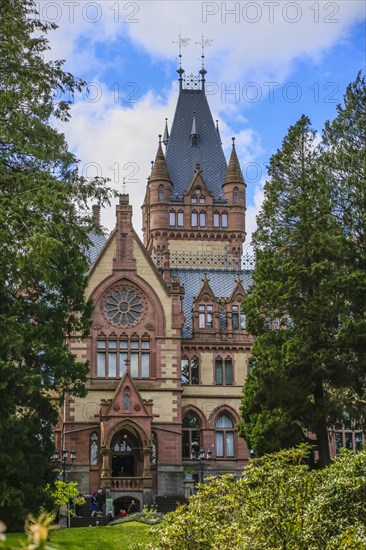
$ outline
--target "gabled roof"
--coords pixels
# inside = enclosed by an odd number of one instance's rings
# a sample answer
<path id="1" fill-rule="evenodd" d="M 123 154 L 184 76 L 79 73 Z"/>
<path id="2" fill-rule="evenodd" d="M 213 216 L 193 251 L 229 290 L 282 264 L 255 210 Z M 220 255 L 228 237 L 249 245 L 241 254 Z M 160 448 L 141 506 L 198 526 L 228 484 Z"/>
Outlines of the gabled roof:
<path id="1" fill-rule="evenodd" d="M 251 285 L 252 279 L 252 271 L 242 271 L 239 273 L 235 271 L 215 270 L 211 270 L 207 273 L 207 269 L 202 270 L 194 269 L 172 269 L 172 275 L 178 276 L 181 284 L 185 291 L 183 303 L 183 309 L 185 317 L 185 321 L 182 331 L 182 338 L 191 338 L 192 334 L 192 309 L 194 297 L 198 296 L 201 290 L 206 273 L 209 285 L 216 297 L 229 299 L 232 295 L 238 284 L 238 276 L 245 290 Z"/>
<path id="2" fill-rule="evenodd" d="M 181 196 L 188 187 L 195 172 L 195 167 L 199 163 L 201 167 L 203 177 L 210 191 L 212 191 L 215 199 L 223 192 L 221 186 L 224 182 L 227 165 L 220 139 L 208 103 L 204 90 L 181 89 L 179 96 L 166 152 L 166 160 L 168 169 L 173 185 L 172 194 Z M 198 137 L 198 146 L 192 146 L 191 132 L 193 123 Z"/>
<path id="3" fill-rule="evenodd" d="M 89 265 L 92 265 L 95 261 L 100 253 L 105 244 L 107 240 L 105 236 L 102 234 L 98 234 L 94 231 L 88 235 L 91 242 L 91 244 L 87 251 L 88 258 L 89 262 Z"/>

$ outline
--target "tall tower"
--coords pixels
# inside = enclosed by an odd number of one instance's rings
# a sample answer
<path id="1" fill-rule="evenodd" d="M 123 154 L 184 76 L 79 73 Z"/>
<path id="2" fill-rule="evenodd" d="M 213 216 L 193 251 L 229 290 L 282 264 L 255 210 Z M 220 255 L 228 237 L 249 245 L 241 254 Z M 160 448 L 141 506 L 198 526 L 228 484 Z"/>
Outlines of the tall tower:
<path id="1" fill-rule="evenodd" d="M 165 155 L 160 135 L 157 154 L 147 186 L 146 195 L 143 207 L 143 222 L 144 244 L 158 267 L 162 267 L 162 254 L 169 250 L 170 264 L 171 268 L 200 263 L 201 268 L 209 269 L 213 266 L 238 270 L 245 236 L 246 187 L 241 171 L 233 140 L 232 150 L 228 165 L 223 151 L 218 126 L 214 123 L 205 92 L 205 70 L 202 66 L 198 76 L 191 75 L 187 76 L 182 68 L 178 68 L 179 80 L 179 96 L 170 135 L 166 122 L 163 140 Z"/>

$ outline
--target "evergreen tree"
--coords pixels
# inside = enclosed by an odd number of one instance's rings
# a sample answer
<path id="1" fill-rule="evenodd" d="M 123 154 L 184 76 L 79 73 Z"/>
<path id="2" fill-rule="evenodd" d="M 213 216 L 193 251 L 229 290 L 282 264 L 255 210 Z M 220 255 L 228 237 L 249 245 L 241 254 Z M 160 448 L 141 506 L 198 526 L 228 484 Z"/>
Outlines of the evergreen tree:
<path id="1" fill-rule="evenodd" d="M 304 116 L 290 129 L 280 149 L 270 160 L 269 179 L 265 186 L 265 197 L 253 241 L 256 254 L 256 264 L 253 276 L 253 284 L 243 305 L 248 319 L 248 330 L 257 337 L 253 350 L 253 368 L 246 381 L 243 392 L 241 433 L 258 454 L 288 446 L 305 439 L 308 431 L 315 435 L 319 456 L 319 463 L 322 467 L 330 462 L 327 427 L 342 419 L 344 396 L 347 391 L 362 390 L 359 385 L 355 388 L 355 379 L 361 384 L 351 365 L 346 369 L 340 334 L 348 313 L 345 301 L 344 288 L 346 243 L 341 225 L 334 215 L 334 209 L 331 197 L 331 184 L 322 165 L 309 119 Z"/>
<path id="2" fill-rule="evenodd" d="M 364 411 L 360 407 L 360 398 L 364 389 L 364 380 L 366 369 L 366 87 L 365 78 L 359 73 L 355 81 L 348 86 L 344 98 L 344 105 L 337 105 L 337 116 L 332 122 L 328 122 L 323 133 L 322 162 L 327 179 L 330 183 L 335 217 L 341 225 L 346 244 L 344 259 L 345 265 L 344 277 L 342 281 L 347 315 L 339 333 L 339 339 L 343 352 L 344 367 L 350 377 L 350 384 L 356 391 L 349 391 L 345 405 L 352 418 L 359 422 Z"/>
<path id="3" fill-rule="evenodd" d="M 85 180 L 78 175 L 76 159 L 68 150 L 63 134 L 56 130 L 51 121 L 57 119 L 65 121 L 69 118 L 69 99 L 75 91 L 83 89 L 84 83 L 62 70 L 63 62 L 45 62 L 44 53 L 48 48 L 46 34 L 53 26 L 42 22 L 37 16 L 33 0 L 1 0 L 0 20 L 0 303 L 0 516 L 11 528 L 18 522 L 22 524 L 26 511 L 36 511 L 45 500 L 43 485 L 52 478 L 51 456 L 53 451 L 52 432 L 57 416 L 56 404 L 49 399 L 67 392 L 82 394 L 88 367 L 69 353 L 65 338 L 72 333 L 83 334 L 88 330 L 92 305 L 84 299 L 88 265 L 86 252 L 90 243 L 88 235 L 94 229 L 88 203 L 92 198 L 102 203 L 109 200 L 110 192 L 101 179 Z"/>

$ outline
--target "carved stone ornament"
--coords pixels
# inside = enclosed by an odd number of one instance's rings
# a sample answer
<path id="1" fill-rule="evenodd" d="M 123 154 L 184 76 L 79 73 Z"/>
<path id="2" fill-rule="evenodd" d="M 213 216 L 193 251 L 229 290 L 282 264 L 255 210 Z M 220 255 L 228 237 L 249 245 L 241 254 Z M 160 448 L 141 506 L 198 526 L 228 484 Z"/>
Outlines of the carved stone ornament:
<path id="1" fill-rule="evenodd" d="M 118 404 L 114 404 L 113 406 L 113 410 L 118 411 L 120 410 L 120 406 Z"/>
<path id="2" fill-rule="evenodd" d="M 143 298 L 140 296 L 134 288 L 126 286 L 120 286 L 107 293 L 104 299 L 103 310 L 104 314 L 110 323 L 116 326 L 130 326 L 139 323 L 142 319 L 146 310 Z"/>
<path id="3" fill-rule="evenodd" d="M 139 404 L 135 404 L 134 406 L 134 410 L 136 411 L 140 411 L 141 409 L 141 405 Z"/>
<path id="4" fill-rule="evenodd" d="M 155 328 L 153 324 L 151 323 L 147 323 L 145 326 L 146 329 L 150 331 L 153 331 Z"/>

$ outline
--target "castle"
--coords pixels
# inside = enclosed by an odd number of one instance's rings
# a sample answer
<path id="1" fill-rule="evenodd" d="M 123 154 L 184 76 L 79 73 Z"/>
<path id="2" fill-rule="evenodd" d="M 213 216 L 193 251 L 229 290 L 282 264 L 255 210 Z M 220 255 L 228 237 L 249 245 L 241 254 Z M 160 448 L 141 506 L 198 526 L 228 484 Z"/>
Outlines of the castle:
<path id="1" fill-rule="evenodd" d="M 250 278 L 250 271 L 242 269 L 241 260 L 245 235 L 246 187 L 233 141 L 230 159 L 226 161 L 217 124 L 213 120 L 205 93 L 205 72 L 204 67 L 196 78 L 179 68 L 179 96 L 170 133 L 166 122 L 164 135 L 160 137 L 142 208 L 143 222 L 143 243 L 132 226 L 132 211 L 127 194 L 120 194 L 115 227 L 108 239 L 94 236 L 94 245 L 90 251 L 91 264 L 87 295 L 95 304 L 89 338 L 82 340 L 76 336 L 70 340 L 70 348 L 80 360 L 88 361 L 90 367 L 85 398 L 65 396 L 63 415 L 56 431 L 57 449 L 73 449 L 77 457 L 68 478 L 77 480 L 84 493 L 92 493 L 101 482 L 109 500 L 119 506 L 133 498 L 142 506 L 156 498 L 172 495 L 178 499 L 190 494 L 194 483 L 205 476 L 229 472 L 240 475 L 250 455 L 244 441 L 235 433 L 235 425 L 239 420 L 241 390 L 246 376 L 253 339 L 247 332 L 241 306 Z M 99 221 L 99 206 L 93 206 L 95 219 Z"/>

